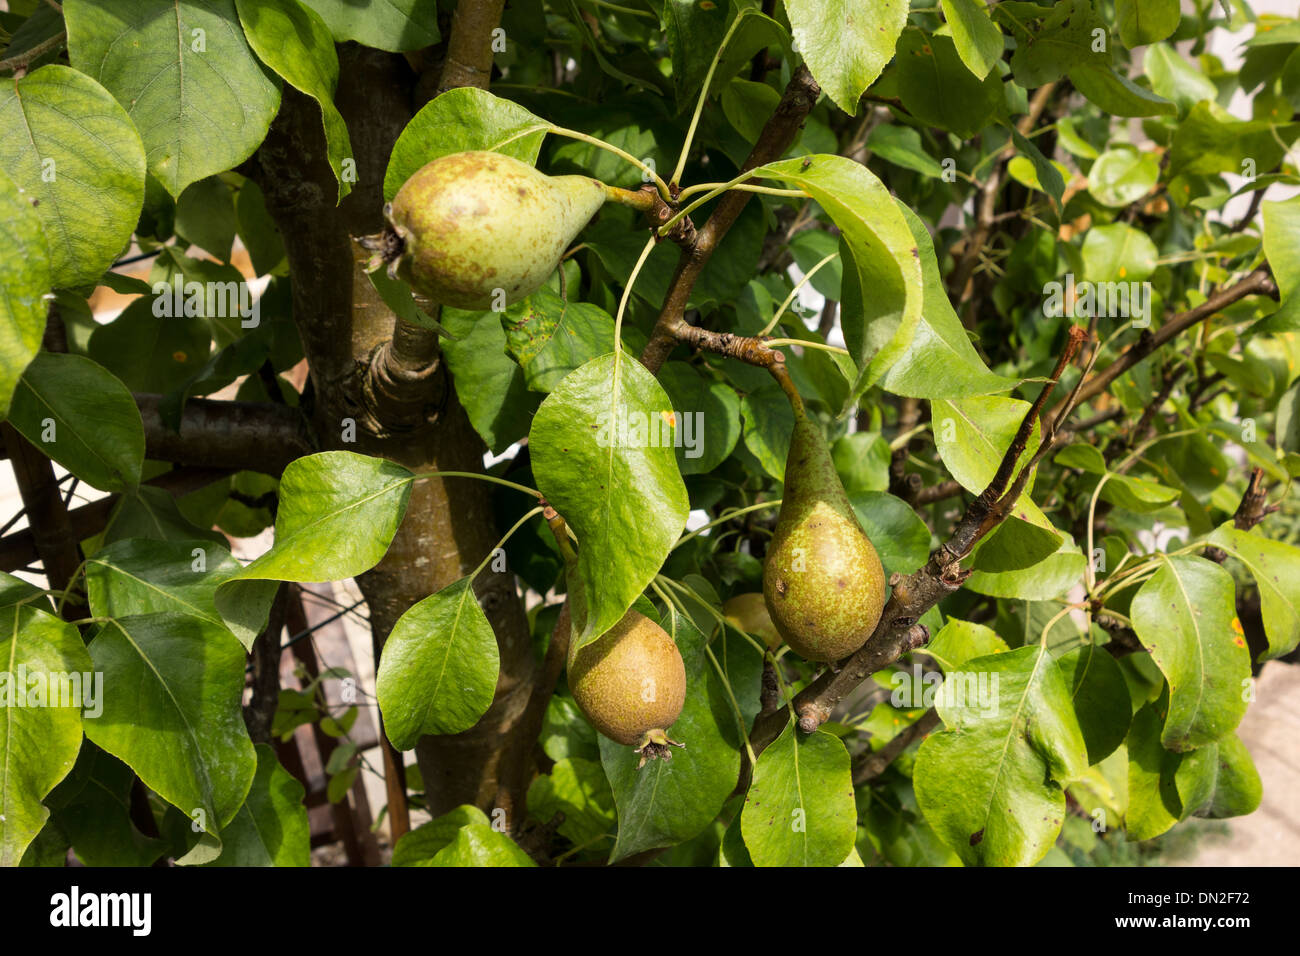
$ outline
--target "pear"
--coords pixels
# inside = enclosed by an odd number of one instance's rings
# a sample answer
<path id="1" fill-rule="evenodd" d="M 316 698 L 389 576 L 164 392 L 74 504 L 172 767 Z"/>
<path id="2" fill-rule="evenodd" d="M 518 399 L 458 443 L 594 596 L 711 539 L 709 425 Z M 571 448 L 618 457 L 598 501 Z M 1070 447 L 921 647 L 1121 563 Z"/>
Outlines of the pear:
<path id="1" fill-rule="evenodd" d="M 766 605 L 765 596 L 759 592 L 748 592 L 733 596 L 724 603 L 722 609 L 726 621 L 736 628 L 748 634 L 761 638 L 769 649 L 775 651 L 782 644 L 782 637 L 775 627 Z"/>
<path id="2" fill-rule="evenodd" d="M 810 661 L 836 661 L 853 653 L 867 641 L 879 620 L 886 599 L 884 573 L 877 552 L 860 525 L 835 470 L 821 429 L 799 406 L 786 464 L 784 498 L 764 567 L 763 583 L 766 605 L 776 629 L 795 653 Z"/>
<path id="3" fill-rule="evenodd" d="M 386 246 L 366 244 L 368 248 L 382 248 L 381 260 L 388 262 L 390 276 L 402 278 L 420 293 L 441 304 L 470 311 L 501 308 L 534 293 L 554 271 L 573 239 L 614 191 L 601 182 L 581 175 L 548 176 L 520 161 L 496 152 L 468 151 L 444 156 L 427 163 L 407 180 L 384 211 L 392 232 Z"/>
<path id="4" fill-rule="evenodd" d="M 621 621 L 600 637 L 576 650 L 571 646 L 568 663 L 568 684 L 577 704 L 598 731 L 618 743 L 635 747 L 644 762 L 647 758 L 671 756 L 667 745 L 684 746 L 667 737 L 667 729 L 678 719 L 685 700 L 686 677 L 683 659 L 671 637 L 658 625 L 637 611 L 629 611 Z"/>

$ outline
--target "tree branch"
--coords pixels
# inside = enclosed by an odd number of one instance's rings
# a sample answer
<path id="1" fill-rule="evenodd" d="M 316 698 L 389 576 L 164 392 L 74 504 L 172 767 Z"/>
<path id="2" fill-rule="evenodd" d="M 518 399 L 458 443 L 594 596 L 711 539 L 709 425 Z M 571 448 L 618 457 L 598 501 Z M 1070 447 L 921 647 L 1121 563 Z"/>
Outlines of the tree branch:
<path id="1" fill-rule="evenodd" d="M 147 458 L 193 466 L 254 471 L 279 476 L 290 462 L 314 451 L 305 420 L 298 410 L 281 404 L 213 400 L 194 398 L 187 401 L 182 412 L 179 431 L 174 431 L 164 421 L 161 413 L 162 395 L 141 393 L 134 396 L 144 424 Z"/>
<path id="2" fill-rule="evenodd" d="M 852 781 L 855 786 L 872 781 L 881 775 L 895 759 L 915 741 L 927 735 L 939 725 L 940 719 L 937 710 L 931 708 L 914 723 L 897 734 L 877 751 L 869 751 L 863 754 L 854 763 L 852 771 Z"/>
<path id="3" fill-rule="evenodd" d="M 499 25 L 506 0 L 458 0 L 453 17 L 446 58 L 439 82 L 439 92 L 459 87 L 473 87 L 484 89 L 488 88 L 493 63 L 492 34 Z"/>
<path id="4" fill-rule="evenodd" d="M 948 288 L 959 309 L 972 293 L 971 279 L 980 254 L 990 238 L 996 217 L 996 202 L 1003 180 L 1007 161 L 1015 151 L 1014 143 L 1010 139 L 1003 149 L 1001 157 L 979 191 L 975 228 L 967 238 L 960 258 L 950 276 Z M 1043 113 L 1057 85 L 1052 81 L 1039 88 L 1030 102 L 1028 112 L 1017 124 L 1018 132 L 1027 136 Z"/>
<path id="5" fill-rule="evenodd" d="M 1226 307 L 1250 295 L 1259 294 L 1277 296 L 1277 286 L 1267 268 L 1261 268 L 1254 271 L 1237 283 L 1217 292 L 1200 305 L 1172 318 L 1153 333 L 1145 329 L 1139 340 L 1126 348 L 1112 363 L 1083 382 L 1078 399 L 1081 404 L 1103 392 L 1115 379 L 1150 355 L 1154 351 L 1188 329 Z"/>
<path id="6" fill-rule="evenodd" d="M 693 286 L 721 240 L 754 194 L 744 191 L 734 190 L 723 194 L 708 221 L 697 231 L 693 241 L 683 245 L 672 281 L 650 339 L 641 356 L 642 363 L 653 373 L 657 372 L 687 327 L 685 312 Z M 742 172 L 773 162 L 786 152 L 820 95 L 820 88 L 805 66 L 800 66 L 795 72 L 778 104 L 742 168 Z"/>

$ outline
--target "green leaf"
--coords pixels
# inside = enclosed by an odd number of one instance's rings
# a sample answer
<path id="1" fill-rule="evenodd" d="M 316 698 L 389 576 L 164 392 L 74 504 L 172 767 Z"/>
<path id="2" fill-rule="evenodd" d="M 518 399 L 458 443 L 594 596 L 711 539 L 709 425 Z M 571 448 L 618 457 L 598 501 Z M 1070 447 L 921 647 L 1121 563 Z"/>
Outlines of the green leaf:
<path id="1" fill-rule="evenodd" d="M 974 592 L 1000 598 L 1032 600 L 1051 600 L 1082 581 L 1087 561 L 1072 537 L 1059 529 L 1055 529 L 1063 539 L 1058 549 L 1046 558 L 1027 567 L 1001 572 L 975 570 L 965 585 Z"/>
<path id="2" fill-rule="evenodd" d="M 802 56 L 820 87 L 836 105 L 850 115 L 856 115 L 860 98 L 894 56 L 895 46 L 906 22 L 909 7 L 903 0 L 786 0 L 785 9 L 790 22 L 797 52 Z"/>
<path id="3" fill-rule="evenodd" d="M 405 513 L 414 475 L 398 464 L 341 450 L 302 457 L 290 463 L 280 480 L 274 543 L 271 549 L 220 585 L 215 596 L 216 607 L 236 631 L 241 626 L 260 632 L 276 588 L 272 581 L 325 582 L 349 578 L 370 569 L 382 559 Z"/>
<path id="4" fill-rule="evenodd" d="M 437 22 L 438 0 L 372 0 L 359 4 L 354 0 L 301 0 L 315 10 L 328 26 L 333 37 L 337 42 L 354 41 L 364 46 L 391 52 L 404 52 L 422 49 L 438 43 L 441 37 Z"/>
<path id="5" fill-rule="evenodd" d="M 990 371 L 975 349 L 945 292 L 932 239 L 923 221 L 902 202 L 895 201 L 908 225 L 919 251 L 923 286 L 922 315 L 908 349 L 880 380 L 880 387 L 894 394 L 931 399 L 950 399 L 1010 390 L 1018 384 L 1018 380 L 998 375 Z"/>
<path id="6" fill-rule="evenodd" d="M 1158 251 L 1154 243 L 1146 234 L 1124 223 L 1114 223 L 1109 225 L 1092 227 L 1085 236 L 1082 251 L 1085 278 L 1091 282 L 1140 282 L 1149 278 L 1155 270 Z M 1075 305 L 1086 313 L 1086 307 L 1081 300 Z"/>
<path id="7" fill-rule="evenodd" d="M 661 367 L 658 378 L 669 398 L 677 419 L 678 433 L 682 435 L 682 444 L 677 449 L 678 464 L 682 475 L 712 473 L 731 453 L 741 436 L 740 399 L 733 388 L 724 382 L 701 374 L 696 368 L 686 363 L 673 361 Z"/>
<path id="8" fill-rule="evenodd" d="M 45 296 L 51 292 L 50 254 L 40 218 L 29 197 L 0 169 L 0 264 L 0 277 L 5 293 L 0 299 L 0 420 L 8 416 L 11 398 L 21 375 L 40 347 L 48 308 Z"/>
<path id="9" fill-rule="evenodd" d="M 1145 53 L 1143 63 L 1144 70 L 1156 94 L 1175 103 L 1181 115 L 1185 115 L 1197 102 L 1217 99 L 1218 90 L 1212 81 L 1192 65 L 1171 45 L 1164 43 L 1153 43 Z"/>
<path id="10" fill-rule="evenodd" d="M 1065 185 L 1061 169 L 1044 155 L 1034 142 L 1026 137 L 1015 126 L 1009 126 L 1010 135 L 1017 150 L 1029 159 L 1034 171 L 1036 181 L 1035 186 L 1048 194 L 1059 209 L 1062 203 Z"/>
<path id="11" fill-rule="evenodd" d="M 29 604 L 0 608 L 0 659 L 6 668 L 0 672 L 0 866 L 16 867 L 50 815 L 41 801 L 73 769 L 82 740 L 82 707 L 104 699 L 101 683 L 92 684 L 92 665 L 76 627 Z"/>
<path id="12" fill-rule="evenodd" d="M 1089 765 L 1095 765 L 1112 753 L 1123 743 L 1129 728 L 1131 712 L 1130 696 L 1120 666 L 1112 656 L 1100 646 L 1090 643 L 1074 649 L 1056 660 L 1070 687 L 1075 711 L 1086 746 Z"/>
<path id="13" fill-rule="evenodd" d="M 1180 18 L 1179 0 L 1116 0 L 1116 13 L 1121 40 L 1129 49 L 1166 39 L 1177 29 Z"/>
<path id="14" fill-rule="evenodd" d="M 1243 563 L 1254 577 L 1260 596 L 1262 619 L 1269 646 L 1259 659 L 1266 660 L 1284 656 L 1300 645 L 1300 548 L 1286 542 L 1272 540 L 1257 531 L 1241 531 L 1230 522 L 1225 522 L 1210 535 L 1209 542 Z"/>
<path id="15" fill-rule="evenodd" d="M 486 824 L 468 824 L 458 830 L 448 845 L 434 855 L 427 865 L 437 867 L 535 867 L 536 863 L 507 835 Z"/>
<path id="16" fill-rule="evenodd" d="M 1176 774 L 1186 755 L 1165 749 L 1161 742 L 1161 727 L 1168 696 L 1162 695 L 1161 700 L 1147 703 L 1134 715 L 1126 741 L 1128 764 L 1127 787 L 1127 806 L 1124 823 L 1128 839 L 1134 841 L 1148 840 L 1165 832 L 1181 819 L 1181 802 L 1177 791 Z"/>
<path id="17" fill-rule="evenodd" d="M 392 867 L 430 866 L 435 856 L 453 841 L 463 827 L 471 825 L 489 825 L 489 818 L 474 805 L 462 805 L 418 827 L 399 838 L 393 852 Z"/>
<path id="18" fill-rule="evenodd" d="M 34 205 L 48 240 L 50 282 L 63 289 L 95 282 L 128 243 L 143 206 L 145 183 L 145 152 L 131 119 L 109 92 L 84 73 L 59 65 L 48 65 L 10 83 L 0 93 L 0 166 Z"/>
<path id="19" fill-rule="evenodd" d="M 767 473 L 779 481 L 783 481 L 785 464 L 793 431 L 794 417 L 788 398 L 780 388 L 773 384 L 745 394 L 741 400 L 741 412 L 744 423 L 743 435 L 745 447 L 759 462 Z"/>
<path id="20" fill-rule="evenodd" d="M 443 341 L 442 350 L 450 368 L 458 396 L 475 429 L 493 454 L 500 454 L 526 434 L 529 420 L 540 402 L 539 396 L 530 392 L 525 371 L 508 354 L 508 336 L 497 314 L 472 312 L 443 308 L 440 317 L 444 327 L 454 338 Z M 511 310 L 526 308 L 526 301 L 512 306 Z"/>
<path id="21" fill-rule="evenodd" d="M 961 60 L 976 77 L 983 79 L 1003 56 L 1004 40 L 1002 33 L 992 21 L 982 0 L 941 0 L 942 9 L 952 33 L 952 37 Z"/>
<path id="22" fill-rule="evenodd" d="M 216 547 L 209 541 L 166 541 L 125 538 L 99 550 L 87 560 L 85 573 L 88 601 L 92 615 L 99 617 L 123 617 L 131 615 L 170 612 L 201 618 L 218 627 L 227 626 L 215 607 L 214 595 L 217 586 L 242 568 L 226 549 Z M 237 635 L 249 650 L 255 633 Z"/>
<path id="23" fill-rule="evenodd" d="M 326 582 L 351 577 L 370 569 L 383 557 L 404 514 L 414 476 L 408 469 L 386 460 L 344 451 L 329 451 L 296 459 L 286 468 L 279 486 L 280 501 L 275 528 L 275 543 L 269 551 L 242 569 L 235 580 L 288 580 L 306 582 Z"/>
<path id="24" fill-rule="evenodd" d="M 1170 146 L 1168 176 L 1203 174 L 1208 175 L 1225 172 L 1241 175 L 1248 160 L 1259 174 L 1272 169 L 1284 155 L 1286 142 L 1292 141 L 1300 130 L 1300 124 L 1278 125 L 1265 120 L 1239 120 L 1212 101 L 1198 102 L 1177 127 Z"/>
<path id="25" fill-rule="evenodd" d="M 254 779 L 244 803 L 222 833 L 222 854 L 208 866 L 257 866 L 310 867 L 310 831 L 307 810 L 304 804 L 305 790 L 301 783 L 282 767 L 270 745 L 260 744 L 255 747 L 257 763 Z"/>
<path id="26" fill-rule="evenodd" d="M 229 186 L 217 176 L 211 176 L 188 185 L 177 200 L 175 218 L 175 229 L 178 235 L 223 262 L 229 262 L 236 229 L 234 201 Z"/>
<path id="27" fill-rule="evenodd" d="M 943 167 L 924 149 L 919 132 L 912 127 L 890 124 L 880 124 L 873 128 L 867 138 L 866 145 L 873 153 L 891 163 L 918 172 L 923 175 L 938 178 L 943 175 Z M 823 235 L 820 233 L 799 233 L 798 236 L 811 235 Z"/>
<path id="28" fill-rule="evenodd" d="M 976 494 L 981 493 L 993 478 L 1029 407 L 1028 402 L 996 396 L 973 396 L 954 402 L 939 400 L 932 402 L 932 420 L 937 450 L 945 466 L 962 487 Z M 1005 522 L 977 547 L 977 569 L 992 572 L 1013 571 L 1032 567 L 1056 552 L 1062 543 L 1062 534 L 1032 501 L 1028 485 Z M 1040 442 L 1040 425 L 1036 422 L 1026 447 L 1025 455 L 1032 455 Z"/>
<path id="29" fill-rule="evenodd" d="M 328 160 L 338 182 L 338 202 L 352 190 L 352 179 L 345 176 L 344 162 L 352 158 L 352 149 L 346 124 L 333 102 L 339 71 L 338 59 L 330 29 L 318 13 L 296 0 L 237 0 L 239 18 L 249 42 L 259 58 L 289 84 L 317 101 L 322 113 Z"/>
<path id="30" fill-rule="evenodd" d="M 143 423 L 131 394 L 120 381 L 90 359 L 73 354 L 40 352 L 25 370 L 14 393 L 10 411 L 10 422 L 29 442 L 79 478 L 104 491 L 124 491 L 139 484 L 145 449 Z"/>
<path id="31" fill-rule="evenodd" d="M 1109 53 L 1094 50 L 1094 30 L 1106 27 L 1092 8 L 1090 0 L 1062 0 L 1051 7 L 1037 9 L 1026 4 L 1018 5 L 1018 16 L 1007 4 L 998 4 L 993 17 L 1011 28 L 1017 41 L 1017 48 L 1010 61 L 1012 72 L 1018 84 L 1026 89 L 1033 89 L 1055 80 L 1082 64 L 1109 62 Z M 1021 18 L 1026 14 L 1043 22 L 1035 28 Z"/>
<path id="32" fill-rule="evenodd" d="M 1037 645 L 967 661 L 962 667 L 963 680 L 946 679 L 935 703 L 946 729 L 925 738 L 912 769 L 917 801 L 937 835 L 969 865 L 1033 865 L 1052 847 L 1066 811 L 1062 785 L 1078 777 L 1087 767 L 1085 744 L 1070 701 L 1068 685 L 1049 653 Z"/>
<path id="33" fill-rule="evenodd" d="M 1153 188 L 1159 177 L 1159 157 L 1153 152 L 1140 152 L 1131 146 L 1121 146 L 1102 153 L 1093 165 L 1088 174 L 1088 187 L 1093 196 L 1104 205 L 1112 207 L 1123 207 L 1143 197 Z"/>
<path id="34" fill-rule="evenodd" d="M 1159 556 L 1160 568 L 1133 596 L 1130 614 L 1135 632 L 1170 684 L 1169 711 L 1161 738 L 1164 748 L 1180 752 L 1195 749 L 1235 729 L 1247 709 L 1246 690 L 1250 675 L 1250 658 L 1235 608 L 1233 578 L 1224 568 L 1206 559 L 1191 555 Z"/>
<path id="35" fill-rule="evenodd" d="M 1263 222 L 1263 244 L 1265 256 L 1277 282 L 1281 298 L 1284 302 L 1290 299 L 1300 287 L 1300 209 L 1300 197 L 1293 197 L 1287 200 L 1261 203 Z"/>
<path id="36" fill-rule="evenodd" d="M 618 821 L 617 839 L 609 861 L 614 862 L 648 849 L 681 843 L 697 835 L 714 820 L 735 787 L 740 768 L 740 737 L 730 699 L 706 653 L 707 638 L 687 619 L 679 615 L 675 637 L 686 668 L 687 682 L 684 708 L 668 734 L 686 746 L 674 750 L 670 761 L 655 760 L 638 769 L 639 757 L 633 750 L 601 735 L 599 742 L 601 761 L 613 792 Z M 663 619 L 660 623 L 667 629 L 672 622 Z"/>
<path id="37" fill-rule="evenodd" d="M 424 734 L 454 734 L 471 728 L 492 703 L 499 670 L 499 657 L 495 635 L 473 591 L 472 579 L 468 576 L 427 597 L 406 611 L 394 626 L 384 646 L 376 681 L 376 692 L 388 738 L 398 750 L 410 750 Z"/>
<path id="38" fill-rule="evenodd" d="M 384 199 L 391 200 L 409 177 L 433 159 L 468 150 L 496 151 L 529 164 L 535 164 L 545 133 L 551 125 L 519 105 L 476 88 L 462 87 L 444 92 L 423 107 L 403 130 L 392 149 L 384 180 Z"/>
<path id="39" fill-rule="evenodd" d="M 1103 111 L 1118 117 L 1143 117 L 1175 114 L 1178 108 L 1172 103 L 1137 85 L 1108 65 L 1088 65 L 1072 68 L 1069 72 L 1069 79 L 1088 100 Z"/>
<path id="40" fill-rule="evenodd" d="M 778 738 L 759 754 L 741 815 L 741 832 L 754 866 L 838 866 L 853 849 L 856 833 L 856 814 L 848 753 L 840 738 L 821 730 L 806 736 L 798 732 L 793 724 L 788 724 Z"/>
<path id="41" fill-rule="evenodd" d="M 692 0 L 663 0 L 661 19 L 671 58 L 673 82 L 678 112 L 690 107 L 703 84 L 704 79 L 729 24 L 729 3 L 700 4 Z"/>
<path id="42" fill-rule="evenodd" d="M 939 663 L 945 674 L 956 673 L 967 661 L 1009 651 L 1008 645 L 994 630 L 984 625 L 950 617 L 925 647 L 926 652 Z"/>
<path id="43" fill-rule="evenodd" d="M 593 843 L 613 830 L 616 818 L 613 796 L 600 762 L 574 757 L 557 761 L 550 774 L 536 776 L 529 788 L 527 798 L 528 809 L 531 816 L 544 823 L 552 819 L 557 812 L 565 816 L 557 831 L 576 846 Z"/>
<path id="44" fill-rule="evenodd" d="M 102 83 L 124 107 L 141 132 L 148 169 L 173 197 L 179 197 L 189 184 L 236 166 L 251 155 L 264 138 L 281 102 L 278 84 L 256 59 L 237 16 L 234 0 L 137 0 L 127 5 L 106 0 L 70 0 L 64 7 L 71 64 Z M 110 169 L 114 163 L 103 156 L 103 164 Z M 132 227 L 141 206 L 136 201 Z"/>
<path id="45" fill-rule="evenodd" d="M 593 359 L 566 377 L 543 402 L 533 420 L 529 442 L 536 485 L 577 534 L 579 550 L 576 572 L 589 599 L 572 620 L 577 648 L 597 638 L 618 622 L 654 577 L 684 527 L 689 510 L 688 496 L 676 464 L 670 400 L 653 376 L 636 360 L 621 351 Z"/>
<path id="46" fill-rule="evenodd" d="M 720 103 L 725 117 L 747 142 L 756 142 L 761 135 L 767 117 L 771 116 L 781 98 L 781 94 L 768 84 L 734 77 L 722 91 Z"/>
<path id="47" fill-rule="evenodd" d="M 530 296 L 508 308 L 500 317 L 500 324 L 505 328 L 506 349 L 522 369 L 528 389 L 548 393 L 568 374 L 592 359 L 610 353 L 614 347 L 614 319 L 604 309 L 592 304 L 565 300 L 544 285 Z"/>
<path id="48" fill-rule="evenodd" d="M 979 132 L 1003 102 L 1002 83 L 997 75 L 978 78 L 966 67 L 951 37 L 928 34 L 918 29 L 906 29 L 899 40 L 896 59 L 896 76 L 899 96 L 905 108 L 919 121 L 928 126 L 936 126 L 967 139 Z"/>
<path id="49" fill-rule="evenodd" d="M 96 327 L 91 335 L 88 348 L 89 356 L 118 378 L 131 391 L 165 393 L 182 388 L 203 368 L 210 356 L 212 339 L 207 322 L 199 316 L 158 316 L 153 313 L 153 297 L 141 297 L 132 302 L 110 323 Z"/>
<path id="50" fill-rule="evenodd" d="M 875 548 L 888 576 L 892 573 L 909 574 L 919 569 L 928 559 L 931 534 L 924 522 L 907 503 L 889 493 L 873 491 L 849 491 L 850 501 L 862 527 Z"/>
<path id="51" fill-rule="evenodd" d="M 1223 818 L 1247 815 L 1258 809 L 1262 798 L 1262 782 L 1249 752 L 1238 736 L 1233 732 L 1216 741 L 1211 793 L 1207 801 L 1191 809 L 1195 815 L 1212 818 Z"/>
<path id="52" fill-rule="evenodd" d="M 137 778 L 130 768 L 89 741 L 84 741 L 72 772 L 46 801 L 52 812 L 52 822 L 67 838 L 80 862 L 88 867 L 111 866 L 150 866 L 167 851 L 167 844 L 162 840 L 147 837 L 135 827 L 131 815 L 131 792 Z"/>
<path id="53" fill-rule="evenodd" d="M 248 251 L 255 275 L 262 276 L 278 270 L 286 257 L 284 242 L 277 225 L 267 209 L 264 194 L 256 182 L 246 178 L 240 186 L 235 203 L 235 213 L 238 234 Z"/>
<path id="54" fill-rule="evenodd" d="M 841 321 L 847 346 L 859 373 L 843 412 L 855 408 L 858 400 L 908 349 L 920 320 L 923 292 L 923 279 L 917 243 L 907 222 L 885 186 L 862 165 L 842 156 L 820 154 L 761 166 L 753 172 L 757 178 L 778 179 L 807 191 L 822 207 L 841 231 L 845 271 Z"/>
<path id="55" fill-rule="evenodd" d="M 216 837 L 242 807 L 256 772 L 257 758 L 242 718 L 241 705 L 245 672 L 245 651 L 227 630 L 202 619 L 167 613 L 125 617 L 101 626 L 88 648 L 94 668 L 104 674 L 105 695 L 102 715 L 85 720 L 86 735 L 105 750 L 121 759 L 158 795 L 190 817 L 210 837 Z"/>

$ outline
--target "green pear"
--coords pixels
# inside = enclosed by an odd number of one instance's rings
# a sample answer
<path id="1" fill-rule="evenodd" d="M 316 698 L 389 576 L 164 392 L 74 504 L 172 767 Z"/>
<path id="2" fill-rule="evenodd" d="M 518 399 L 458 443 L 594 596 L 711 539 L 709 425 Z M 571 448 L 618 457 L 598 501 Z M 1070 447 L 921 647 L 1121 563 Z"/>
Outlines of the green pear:
<path id="1" fill-rule="evenodd" d="M 885 601 L 884 573 L 877 552 L 860 525 L 837 474 L 820 427 L 799 408 L 786 464 L 784 498 L 764 567 L 763 586 L 766 605 L 776 629 L 795 653 L 810 661 L 836 661 L 853 653 L 867 641 L 879 620 Z"/>
<path id="2" fill-rule="evenodd" d="M 444 156 L 427 163 L 406 181 L 384 212 L 397 240 L 380 257 L 389 262 L 389 275 L 401 277 L 420 293 L 441 304 L 467 310 L 501 308 L 530 295 L 548 279 L 574 238 L 614 191 L 597 180 L 578 175 L 551 177 L 520 161 L 496 152 L 468 151 Z"/>
<path id="3" fill-rule="evenodd" d="M 722 609 L 726 622 L 746 633 L 762 639 L 770 651 L 775 651 L 782 643 L 781 636 L 775 627 L 767 607 L 764 595 L 758 592 L 736 594 L 725 602 Z"/>
<path id="4" fill-rule="evenodd" d="M 598 732 L 619 743 L 634 747 L 643 757 L 669 757 L 668 744 L 683 746 L 667 737 L 667 729 L 678 719 L 685 700 L 686 677 L 683 659 L 671 637 L 658 625 L 640 613 L 629 610 L 622 620 L 599 638 L 575 650 L 571 644 L 568 662 L 568 684 L 577 704 Z M 567 605 L 561 616 L 568 617 Z"/>

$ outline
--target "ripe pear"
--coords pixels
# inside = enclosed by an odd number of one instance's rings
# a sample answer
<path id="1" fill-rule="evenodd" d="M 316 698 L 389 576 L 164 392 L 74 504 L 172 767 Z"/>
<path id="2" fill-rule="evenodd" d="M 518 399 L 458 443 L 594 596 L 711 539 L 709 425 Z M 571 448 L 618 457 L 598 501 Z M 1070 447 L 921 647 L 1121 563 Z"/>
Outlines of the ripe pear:
<path id="1" fill-rule="evenodd" d="M 395 237 L 382 248 L 381 259 L 389 262 L 389 275 L 403 278 L 418 292 L 441 304 L 468 310 L 485 310 L 509 305 L 535 292 L 556 268 L 565 250 L 613 191 L 603 183 L 579 174 L 551 177 L 514 158 L 496 152 L 468 151 L 444 156 L 427 163 L 406 181 L 384 212 Z"/>
<path id="2" fill-rule="evenodd" d="M 723 604 L 723 613 L 727 622 L 745 633 L 761 638 L 766 644 L 769 650 L 775 651 L 782 644 L 782 637 L 774 625 L 766 605 L 764 594 L 757 592 L 737 594 Z"/>
<path id="3" fill-rule="evenodd" d="M 836 661 L 853 653 L 869 639 L 880 617 L 886 597 L 884 573 L 877 552 L 860 525 L 837 474 L 820 427 L 799 408 L 786 464 L 783 502 L 765 563 L 763 581 L 766 605 L 776 629 L 795 652 L 809 661 Z"/>
<path id="4" fill-rule="evenodd" d="M 683 659 L 671 637 L 658 625 L 637 611 L 629 611 L 617 625 L 595 640 L 575 651 L 571 645 L 568 663 L 568 684 L 577 704 L 598 731 L 618 743 L 635 747 L 644 760 L 653 757 L 669 758 L 668 744 L 683 745 L 667 738 L 667 729 L 678 719 L 685 700 L 686 677 Z"/>

